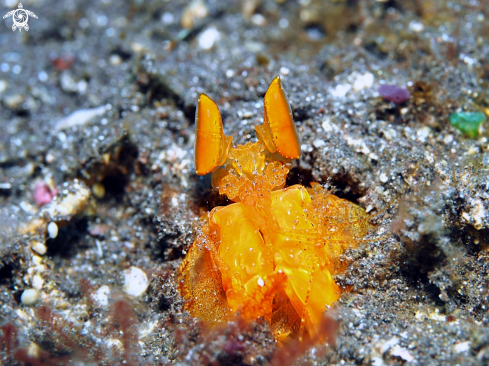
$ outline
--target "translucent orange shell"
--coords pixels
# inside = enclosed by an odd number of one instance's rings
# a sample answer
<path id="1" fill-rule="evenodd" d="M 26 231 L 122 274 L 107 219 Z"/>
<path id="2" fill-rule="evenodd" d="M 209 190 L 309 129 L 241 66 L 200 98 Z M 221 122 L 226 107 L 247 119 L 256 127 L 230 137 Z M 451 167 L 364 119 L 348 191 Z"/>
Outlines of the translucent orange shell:
<path id="1" fill-rule="evenodd" d="M 297 185 L 273 191 L 269 188 L 276 183 L 263 181 L 263 185 L 256 180 L 242 186 L 242 198 L 240 202 L 223 207 L 216 207 L 209 213 L 208 220 L 199 236 L 191 247 L 180 269 L 180 292 L 187 302 L 186 307 L 192 315 L 213 324 L 229 320 L 232 315 L 239 311 L 244 318 L 253 319 L 262 316 L 269 321 L 278 339 L 283 339 L 291 334 L 307 333 L 311 336 L 321 336 L 318 332 L 322 317 L 328 306 L 338 299 L 341 291 L 331 276 L 340 273 L 346 268 L 340 257 L 345 249 L 357 246 L 371 228 L 368 222 L 368 216 L 362 208 L 328 193 L 319 184 L 310 189 Z M 287 174 L 288 168 L 281 172 Z"/>

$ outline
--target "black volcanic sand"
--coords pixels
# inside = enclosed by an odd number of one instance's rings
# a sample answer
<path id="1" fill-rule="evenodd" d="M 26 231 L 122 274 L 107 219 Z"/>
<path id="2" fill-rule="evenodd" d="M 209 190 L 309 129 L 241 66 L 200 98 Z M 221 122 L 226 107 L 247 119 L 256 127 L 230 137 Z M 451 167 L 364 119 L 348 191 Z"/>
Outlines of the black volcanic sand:
<path id="1" fill-rule="evenodd" d="M 371 214 L 383 239 L 366 242 L 344 256 L 352 263 L 336 282 L 348 289 L 333 310 L 340 324 L 335 346 L 310 348 L 299 362 L 327 365 L 485 365 L 489 359 L 488 275 L 489 225 L 489 132 L 484 124 L 478 138 L 469 139 L 449 124 L 449 114 L 464 110 L 489 112 L 489 13 L 483 1 L 373 1 L 261 0 L 188 2 L 182 1 L 41 1 L 22 2 L 39 19 L 29 18 L 29 31 L 12 31 L 12 18 L 2 20 L 0 35 L 0 323 L 4 324 L 0 360 L 4 365 L 39 364 L 41 357 L 53 364 L 126 364 L 179 364 L 266 365 L 290 344 L 278 349 L 268 325 L 261 319 L 249 325 L 236 321 L 211 332 L 185 312 L 176 284 L 176 270 L 203 223 L 203 213 L 228 202 L 211 190 L 209 177 L 199 177 L 194 173 L 193 156 L 195 106 L 199 93 L 205 92 L 220 106 L 225 130 L 238 144 L 256 140 L 254 126 L 262 122 L 264 94 L 273 76 L 281 75 L 294 115 L 303 153 L 289 175 L 289 184 L 319 182 L 327 185 L 339 196 L 360 204 Z M 128 296 L 123 273 L 131 267 L 142 269 L 150 284 L 142 296 Z M 412 98 L 400 105 L 383 100 L 376 90 L 384 83 L 409 88 Z M 35 201 L 35 186 L 49 183 L 59 191 L 58 198 L 40 210 Z M 21 302 L 23 291 L 37 287 L 40 298 L 33 306 Z M 57 223 L 58 235 L 52 240 L 45 229 L 50 220 Z M 18 6 L 5 0 L 0 7 L 2 15 Z M 32 248 L 36 242 L 48 250 L 43 256 L 36 255 Z"/>

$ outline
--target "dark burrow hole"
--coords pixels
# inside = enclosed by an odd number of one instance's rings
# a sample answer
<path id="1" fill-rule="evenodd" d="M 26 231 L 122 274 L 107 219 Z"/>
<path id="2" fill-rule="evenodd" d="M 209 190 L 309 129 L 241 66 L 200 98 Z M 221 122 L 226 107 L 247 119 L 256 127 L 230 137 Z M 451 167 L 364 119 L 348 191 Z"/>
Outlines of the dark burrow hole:
<path id="1" fill-rule="evenodd" d="M 314 41 L 323 41 L 326 36 L 326 32 L 324 28 L 321 24 L 315 23 L 317 24 L 309 24 L 304 27 L 304 30 L 310 39 Z"/>
<path id="2" fill-rule="evenodd" d="M 330 181 L 332 193 L 339 197 L 347 200 L 356 204 L 359 204 L 359 199 L 366 194 L 366 189 L 359 187 L 359 185 L 351 179 L 350 175 L 346 174 L 338 174 L 333 176 Z M 323 185 L 323 182 L 314 178 L 312 170 L 303 168 L 299 166 L 291 169 L 287 177 L 286 184 L 287 187 L 295 184 L 300 184 L 306 187 L 310 187 L 312 182 L 317 182 Z"/>
<path id="3" fill-rule="evenodd" d="M 443 305 L 445 303 L 439 298 L 440 290 L 436 285 L 431 283 L 429 275 L 436 267 L 441 266 L 446 257 L 438 247 L 436 243 L 432 237 L 425 235 L 420 240 L 415 243 L 405 241 L 406 246 L 404 252 L 399 259 L 400 264 L 400 270 L 402 274 L 413 287 L 422 284 L 428 296 L 439 305 Z"/>
<path id="4" fill-rule="evenodd" d="M 315 182 L 316 181 L 313 177 L 312 172 L 313 171 L 309 169 L 305 169 L 299 166 L 295 167 L 290 170 L 287 176 L 286 183 L 286 187 L 291 186 L 296 184 L 300 184 L 306 187 L 310 187 L 311 182 Z"/>
<path id="5" fill-rule="evenodd" d="M 67 258 L 71 257 L 76 253 L 78 245 L 77 245 L 87 233 L 88 225 L 88 218 L 83 218 L 77 221 L 67 222 L 64 226 L 58 222 L 58 234 L 56 238 L 52 239 L 48 239 L 46 243 L 48 248 L 47 255 L 50 256 L 58 256 L 62 258 Z"/>
<path id="6" fill-rule="evenodd" d="M 105 177 L 102 181 L 102 183 L 106 190 L 106 194 L 104 198 L 109 199 L 113 198 L 118 201 L 121 201 L 123 196 L 125 192 L 125 187 L 129 181 L 126 176 L 122 174 L 112 174 L 114 175 L 109 175 Z"/>
<path id="7" fill-rule="evenodd" d="M 158 300 L 158 307 L 159 311 L 163 312 L 168 310 L 169 308 L 170 310 L 171 303 L 169 299 L 164 296 L 161 296 Z"/>
<path id="8" fill-rule="evenodd" d="M 353 181 L 349 174 L 338 174 L 333 176 L 331 180 L 331 184 L 334 188 L 333 192 L 337 197 L 342 198 L 359 205 L 359 199 L 366 194 L 366 189 L 359 186 L 358 182 Z"/>
<path id="9" fill-rule="evenodd" d="M 105 194 L 102 200 L 106 201 L 114 199 L 118 202 L 122 201 L 131 174 L 135 169 L 138 174 L 145 174 L 145 165 L 137 165 L 137 158 L 139 154 L 137 146 L 126 137 L 124 140 L 110 150 L 110 160 L 108 164 L 96 162 L 86 170 L 91 177 L 86 183 L 90 186 L 98 182 L 102 183 L 105 189 Z"/>
<path id="10" fill-rule="evenodd" d="M 5 264 L 7 265 L 3 265 L 0 269 L 0 285 L 6 284 L 9 282 L 13 275 L 13 266 L 9 264 Z"/>
<path id="11" fill-rule="evenodd" d="M 173 89 L 162 75 L 155 75 L 146 73 L 142 79 L 138 82 L 140 91 L 148 95 L 148 104 L 152 104 L 156 101 L 167 99 L 173 100 L 177 106 L 184 114 L 188 120 L 192 122 L 195 120 L 196 106 L 194 105 L 187 105 L 182 97 Z"/>
<path id="12" fill-rule="evenodd" d="M 198 178 L 196 189 L 194 194 L 197 199 L 197 208 L 198 212 L 195 213 L 199 215 L 203 213 L 211 210 L 215 207 L 220 206 L 226 206 L 232 203 L 225 195 L 221 195 L 218 191 L 212 188 L 211 178 L 212 174 L 211 173 L 204 176 Z"/>

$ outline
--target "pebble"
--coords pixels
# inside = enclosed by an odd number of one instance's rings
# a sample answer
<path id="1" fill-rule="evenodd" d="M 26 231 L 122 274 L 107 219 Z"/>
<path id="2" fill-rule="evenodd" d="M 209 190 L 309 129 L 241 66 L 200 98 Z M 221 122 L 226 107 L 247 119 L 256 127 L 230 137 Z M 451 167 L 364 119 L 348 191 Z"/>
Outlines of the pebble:
<path id="1" fill-rule="evenodd" d="M 20 109 L 25 100 L 24 96 L 20 94 L 16 94 L 14 95 L 10 95 L 5 97 L 3 101 L 6 107 L 13 110 L 17 110 Z"/>
<path id="2" fill-rule="evenodd" d="M 455 352 L 458 353 L 465 352 L 469 350 L 470 348 L 471 342 L 469 341 L 465 341 L 467 342 L 462 342 L 454 345 L 453 347 Z"/>
<path id="3" fill-rule="evenodd" d="M 408 90 L 394 85 L 384 84 L 386 85 L 381 85 L 378 89 L 379 94 L 386 100 L 397 104 L 401 104 L 409 100 L 410 94 Z"/>
<path id="4" fill-rule="evenodd" d="M 122 59 L 119 55 L 115 54 L 112 54 L 109 59 L 109 61 L 112 65 L 117 66 L 121 64 L 122 63 Z"/>
<path id="5" fill-rule="evenodd" d="M 47 248 L 46 245 L 40 242 L 33 242 L 31 245 L 32 249 L 36 252 L 41 255 L 43 255 L 47 252 Z"/>
<path id="6" fill-rule="evenodd" d="M 35 289 L 31 288 L 33 289 L 28 289 L 23 292 L 21 296 L 21 300 L 22 304 L 27 305 L 27 306 L 35 304 L 38 300 L 40 296 L 39 292 Z"/>
<path id="7" fill-rule="evenodd" d="M 280 74 L 285 75 L 283 76 L 289 75 L 290 71 L 287 67 L 281 67 L 280 70 Z"/>
<path id="8" fill-rule="evenodd" d="M 136 297 L 141 295 L 148 289 L 149 283 L 146 273 L 139 268 L 133 266 L 128 269 L 124 271 L 124 282 L 123 291 L 130 295 L 136 296 Z"/>
<path id="9" fill-rule="evenodd" d="M 450 124 L 466 135 L 471 138 L 476 138 L 479 134 L 479 130 L 482 123 L 485 122 L 486 118 L 485 114 L 481 112 L 456 112 L 451 114 L 449 118 Z"/>
<path id="10" fill-rule="evenodd" d="M 182 15 L 181 22 L 182 27 L 187 28 L 191 28 L 200 20 L 204 19 L 209 13 L 209 12 L 205 3 L 203 0 L 194 0 L 188 4 L 184 11 Z"/>
<path id="11" fill-rule="evenodd" d="M 110 293 L 110 289 L 107 285 L 102 285 L 92 296 L 96 303 L 101 306 L 107 306 L 109 302 L 109 300 L 108 296 Z"/>
<path id="12" fill-rule="evenodd" d="M 47 229 L 49 237 L 52 239 L 56 238 L 58 234 L 58 227 L 56 223 L 54 222 L 50 222 L 48 225 Z"/>
<path id="13" fill-rule="evenodd" d="M 95 183 L 92 187 L 92 191 L 96 198 L 102 199 L 105 195 L 106 192 L 105 189 L 104 185 L 101 183 Z"/>
<path id="14" fill-rule="evenodd" d="M 219 31 L 215 28 L 211 27 L 202 32 L 198 38 L 198 43 L 200 48 L 207 50 L 211 49 L 214 45 L 216 41 L 220 39 L 220 35 Z"/>
<path id="15" fill-rule="evenodd" d="M 33 288 L 39 291 L 43 290 L 42 289 L 43 283 L 44 285 L 44 280 L 42 279 L 40 275 L 35 275 L 32 279 L 32 284 Z"/>
<path id="16" fill-rule="evenodd" d="M 372 73 L 368 72 L 367 73 L 358 75 L 357 74 L 353 83 L 353 90 L 358 91 L 371 87 L 374 81 L 374 76 Z"/>
<path id="17" fill-rule="evenodd" d="M 6 89 L 8 84 L 6 80 L 2 79 L 0 79 L 0 93 L 3 93 Z"/>

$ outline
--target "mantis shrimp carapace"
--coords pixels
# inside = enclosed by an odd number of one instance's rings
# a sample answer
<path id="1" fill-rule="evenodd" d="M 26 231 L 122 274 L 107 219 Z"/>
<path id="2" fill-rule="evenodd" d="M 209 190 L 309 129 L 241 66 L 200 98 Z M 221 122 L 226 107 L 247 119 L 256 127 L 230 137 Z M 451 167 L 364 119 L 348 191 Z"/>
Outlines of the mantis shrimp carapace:
<path id="1" fill-rule="evenodd" d="M 228 321 L 237 312 L 249 320 L 263 317 L 269 322 L 277 339 L 282 340 L 291 335 L 317 337 L 323 314 L 329 305 L 338 300 L 341 291 L 332 276 L 343 272 L 347 264 L 339 259 L 344 250 L 357 246 L 372 228 L 367 213 L 360 207 L 346 200 L 337 197 L 315 182 L 309 189 L 299 184 L 284 188 L 292 160 L 300 157 L 300 146 L 290 107 L 278 76 L 271 82 L 264 99 L 264 123 L 255 127 L 258 142 L 232 147 L 232 137 L 225 136 L 219 110 L 216 104 L 205 94 L 200 95 L 196 115 L 195 163 L 197 174 L 202 175 L 212 172 L 212 186 L 235 203 L 222 207 L 216 207 L 211 210 L 201 232 L 191 246 L 179 270 L 179 285 L 181 294 L 186 301 L 186 308 L 192 315 L 212 324 Z"/>

